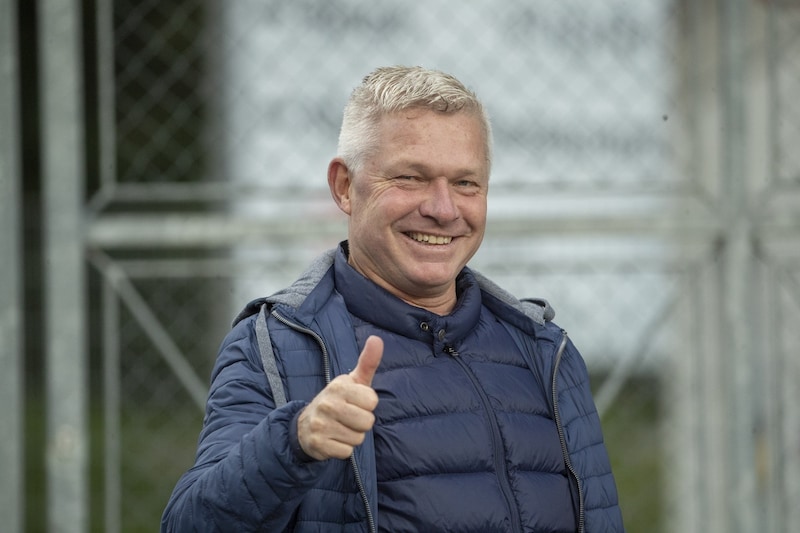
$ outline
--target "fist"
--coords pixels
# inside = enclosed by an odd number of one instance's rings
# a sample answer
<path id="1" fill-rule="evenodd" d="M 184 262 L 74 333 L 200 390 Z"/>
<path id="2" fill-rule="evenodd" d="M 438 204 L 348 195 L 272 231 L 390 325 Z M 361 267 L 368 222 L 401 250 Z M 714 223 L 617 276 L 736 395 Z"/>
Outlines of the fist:
<path id="1" fill-rule="evenodd" d="M 370 336 L 367 340 L 358 360 L 357 366 L 351 373 L 336 377 L 319 393 L 299 415 L 297 421 L 298 439 L 301 447 L 306 454 L 318 460 L 332 458 L 347 459 L 355 447 L 363 442 L 366 433 L 373 427 L 375 419 L 373 412 L 378 403 L 378 396 L 371 386 L 372 380 L 383 356 L 383 342 L 378 336 Z"/>

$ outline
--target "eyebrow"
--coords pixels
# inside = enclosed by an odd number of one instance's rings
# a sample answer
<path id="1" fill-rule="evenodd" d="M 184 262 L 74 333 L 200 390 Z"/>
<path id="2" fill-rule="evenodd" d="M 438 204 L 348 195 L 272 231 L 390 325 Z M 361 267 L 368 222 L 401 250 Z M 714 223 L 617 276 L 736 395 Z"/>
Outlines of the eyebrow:
<path id="1" fill-rule="evenodd" d="M 429 166 L 425 164 L 402 160 L 399 160 L 389 165 L 389 168 L 393 169 L 398 167 L 407 168 L 426 175 L 431 174 L 432 172 Z M 481 174 L 473 169 L 464 168 L 456 171 L 453 175 L 458 178 L 478 176 Z"/>

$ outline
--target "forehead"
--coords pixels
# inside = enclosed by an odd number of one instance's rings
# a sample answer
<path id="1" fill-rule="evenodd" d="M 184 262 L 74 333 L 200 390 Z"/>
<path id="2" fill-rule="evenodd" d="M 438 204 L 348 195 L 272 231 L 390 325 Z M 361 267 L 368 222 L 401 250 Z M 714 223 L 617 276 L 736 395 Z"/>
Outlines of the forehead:
<path id="1" fill-rule="evenodd" d="M 486 133 L 481 117 L 476 113 L 465 111 L 446 113 L 416 108 L 384 114 L 376 123 L 376 155 L 387 157 L 386 151 L 401 152 L 423 156 L 436 155 L 440 157 L 450 153 L 462 157 L 473 158 L 477 161 L 486 161 L 488 147 Z"/>

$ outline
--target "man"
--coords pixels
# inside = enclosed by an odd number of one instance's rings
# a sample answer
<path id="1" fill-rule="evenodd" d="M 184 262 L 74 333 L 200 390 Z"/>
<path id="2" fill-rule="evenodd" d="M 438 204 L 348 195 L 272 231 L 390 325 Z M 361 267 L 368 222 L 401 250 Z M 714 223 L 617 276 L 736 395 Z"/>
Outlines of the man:
<path id="1" fill-rule="evenodd" d="M 248 305 L 223 343 L 214 371 L 195 466 L 180 479 L 163 517 L 162 531 L 515 532 L 607 532 L 623 530 L 617 495 L 583 361 L 565 333 L 551 322 L 553 311 L 542 301 L 518 301 L 466 266 L 483 240 L 491 158 L 491 131 L 486 113 L 474 94 L 449 75 L 420 68 L 393 67 L 375 70 L 355 89 L 345 109 L 337 156 L 328 167 L 328 182 L 334 201 L 349 218 L 348 240 L 321 258 L 292 287 Z"/>

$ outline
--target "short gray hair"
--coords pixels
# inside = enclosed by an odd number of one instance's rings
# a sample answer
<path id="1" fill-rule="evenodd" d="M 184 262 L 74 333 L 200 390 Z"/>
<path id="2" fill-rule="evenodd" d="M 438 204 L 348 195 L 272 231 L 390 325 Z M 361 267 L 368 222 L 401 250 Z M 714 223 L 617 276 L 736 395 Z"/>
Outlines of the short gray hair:
<path id="1" fill-rule="evenodd" d="M 476 94 L 464 86 L 457 78 L 444 72 L 417 67 L 394 66 L 378 68 L 364 78 L 361 84 L 353 90 L 344 110 L 338 145 L 338 155 L 353 172 L 357 171 L 368 154 L 377 144 L 377 124 L 383 115 L 414 108 L 426 109 L 447 114 L 462 112 L 472 113 L 478 118 L 483 129 L 486 148 L 487 168 L 491 168 L 492 134 L 488 115 Z"/>

